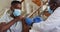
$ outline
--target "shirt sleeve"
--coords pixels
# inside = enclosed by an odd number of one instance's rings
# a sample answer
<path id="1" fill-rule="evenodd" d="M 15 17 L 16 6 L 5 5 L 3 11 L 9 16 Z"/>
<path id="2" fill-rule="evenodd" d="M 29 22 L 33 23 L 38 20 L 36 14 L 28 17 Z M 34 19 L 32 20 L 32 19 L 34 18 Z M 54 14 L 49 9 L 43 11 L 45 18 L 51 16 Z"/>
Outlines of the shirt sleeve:
<path id="1" fill-rule="evenodd" d="M 29 31 L 32 31 L 37 32 L 35 31 L 42 32 L 50 32 L 48 31 L 54 29 L 54 26 L 51 24 L 47 24 L 43 22 L 39 23 L 34 23 L 32 29 Z M 52 26 L 52 27 L 51 28 L 51 26 Z"/>
<path id="2" fill-rule="evenodd" d="M 20 21 L 16 23 L 10 27 L 11 31 L 14 32 L 22 32 L 22 21 L 21 23 Z"/>
<path id="3" fill-rule="evenodd" d="M 0 14 L 0 23 L 5 22 L 6 22 L 7 18 L 7 14 L 6 14 L 9 9 L 3 9 Z"/>
<path id="4" fill-rule="evenodd" d="M 5 18 L 6 20 L 6 16 L 5 15 L 0 18 L 0 23 L 5 22 L 6 22 Z"/>

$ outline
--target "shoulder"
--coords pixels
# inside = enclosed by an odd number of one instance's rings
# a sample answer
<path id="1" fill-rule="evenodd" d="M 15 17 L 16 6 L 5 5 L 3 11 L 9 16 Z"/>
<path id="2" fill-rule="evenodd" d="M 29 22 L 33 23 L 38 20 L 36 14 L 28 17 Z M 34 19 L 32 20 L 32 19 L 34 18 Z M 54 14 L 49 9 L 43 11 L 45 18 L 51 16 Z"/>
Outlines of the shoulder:
<path id="1" fill-rule="evenodd" d="M 1 12 L 5 12 L 0 14 L 2 14 L 0 18 L 0 23 L 6 22 L 7 18 L 8 18 L 7 11 L 5 8 L 4 11 Z"/>

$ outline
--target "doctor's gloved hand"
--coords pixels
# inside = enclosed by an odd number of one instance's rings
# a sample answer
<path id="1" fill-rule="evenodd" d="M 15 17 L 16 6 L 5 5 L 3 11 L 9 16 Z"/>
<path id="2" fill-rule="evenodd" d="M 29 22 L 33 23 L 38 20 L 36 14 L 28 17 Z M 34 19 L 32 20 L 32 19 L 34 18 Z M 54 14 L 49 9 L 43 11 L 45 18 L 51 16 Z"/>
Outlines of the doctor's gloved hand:
<path id="1" fill-rule="evenodd" d="M 25 18 L 25 20 L 28 26 L 29 24 L 29 26 L 32 25 L 34 23 L 38 23 L 44 20 L 40 17 L 38 16 L 34 17 L 33 19 L 31 18 L 27 18 L 29 17 Z"/>
<path id="2" fill-rule="evenodd" d="M 25 18 L 26 24 L 30 26 L 31 26 L 32 22 L 33 24 L 33 19 L 31 18 L 27 18 L 29 17 Z"/>
<path id="3" fill-rule="evenodd" d="M 40 17 L 38 16 L 37 16 L 33 18 L 33 22 L 36 23 L 38 23 L 44 20 Z"/>

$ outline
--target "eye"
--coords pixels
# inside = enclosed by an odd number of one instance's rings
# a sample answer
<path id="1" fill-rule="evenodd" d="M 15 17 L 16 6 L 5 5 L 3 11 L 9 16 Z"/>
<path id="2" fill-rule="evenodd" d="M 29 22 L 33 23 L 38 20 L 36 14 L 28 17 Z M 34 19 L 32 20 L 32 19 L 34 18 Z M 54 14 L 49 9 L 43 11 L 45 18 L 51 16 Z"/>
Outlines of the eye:
<path id="1" fill-rule="evenodd" d="M 58 4 L 55 2 L 53 2 L 53 5 L 56 6 Z"/>
<path id="2" fill-rule="evenodd" d="M 56 4 L 55 2 L 54 6 L 58 5 Z"/>

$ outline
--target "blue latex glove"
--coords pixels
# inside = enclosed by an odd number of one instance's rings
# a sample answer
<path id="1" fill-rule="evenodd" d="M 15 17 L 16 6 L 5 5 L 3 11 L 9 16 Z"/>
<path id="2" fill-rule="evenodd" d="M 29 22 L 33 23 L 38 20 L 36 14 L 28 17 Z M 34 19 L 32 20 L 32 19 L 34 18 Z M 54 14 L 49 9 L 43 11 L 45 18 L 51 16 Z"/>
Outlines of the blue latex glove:
<path id="1" fill-rule="evenodd" d="M 25 17 L 25 20 L 28 26 L 29 25 L 30 26 L 32 24 L 33 20 L 32 19 L 27 17 L 26 19 Z"/>
<path id="2" fill-rule="evenodd" d="M 36 23 L 43 21 L 44 20 L 40 17 L 38 16 L 33 18 L 33 22 Z"/>

